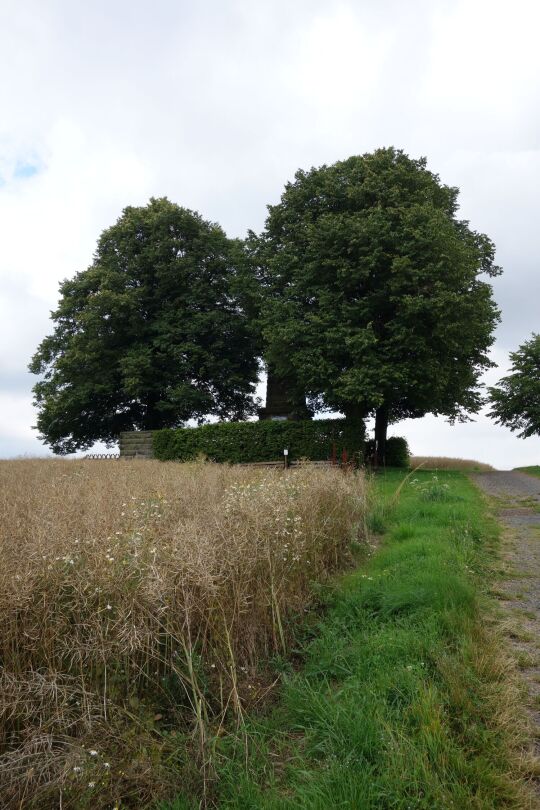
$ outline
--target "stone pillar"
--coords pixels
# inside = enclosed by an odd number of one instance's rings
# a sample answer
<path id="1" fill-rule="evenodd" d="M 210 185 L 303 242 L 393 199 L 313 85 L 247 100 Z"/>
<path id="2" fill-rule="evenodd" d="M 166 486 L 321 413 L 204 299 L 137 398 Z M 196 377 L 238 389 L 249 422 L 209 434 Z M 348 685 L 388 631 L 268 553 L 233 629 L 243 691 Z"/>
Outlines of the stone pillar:
<path id="1" fill-rule="evenodd" d="M 259 409 L 259 420 L 291 420 L 311 419 L 312 414 L 306 404 L 305 396 L 299 395 L 292 376 L 278 376 L 270 364 L 268 368 L 266 399 L 265 407 Z"/>

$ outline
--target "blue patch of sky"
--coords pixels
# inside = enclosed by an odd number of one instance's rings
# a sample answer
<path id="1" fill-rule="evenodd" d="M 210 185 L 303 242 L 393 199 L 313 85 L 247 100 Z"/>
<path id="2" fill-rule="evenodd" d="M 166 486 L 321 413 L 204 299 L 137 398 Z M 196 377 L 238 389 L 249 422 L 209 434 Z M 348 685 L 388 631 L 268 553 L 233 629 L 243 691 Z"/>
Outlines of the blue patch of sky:
<path id="1" fill-rule="evenodd" d="M 18 179 L 26 179 L 31 177 L 38 173 L 39 167 L 35 163 L 31 162 L 23 161 L 19 161 L 16 165 L 14 171 L 13 176 Z"/>

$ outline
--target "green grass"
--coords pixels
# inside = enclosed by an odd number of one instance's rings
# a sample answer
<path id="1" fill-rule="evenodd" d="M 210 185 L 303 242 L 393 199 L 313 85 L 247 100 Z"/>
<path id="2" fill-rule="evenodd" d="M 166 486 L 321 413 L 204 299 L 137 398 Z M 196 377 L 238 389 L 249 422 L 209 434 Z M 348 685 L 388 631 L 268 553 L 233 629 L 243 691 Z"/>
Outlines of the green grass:
<path id="1" fill-rule="evenodd" d="M 338 581 L 326 598 L 326 610 L 303 646 L 301 667 L 286 676 L 277 705 L 259 717 L 250 717 L 237 733 L 223 735 L 213 743 L 217 780 L 210 786 L 211 804 L 232 810 L 326 810 L 331 807 L 362 810 L 405 810 L 411 808 L 488 810 L 532 807 L 517 774 L 517 750 L 521 734 L 516 690 L 508 674 L 508 660 L 485 620 L 491 616 L 487 591 L 497 543 L 497 527 L 485 514 L 484 502 L 471 483 L 460 473 L 417 473 L 402 489 L 398 502 L 393 495 L 404 474 L 394 470 L 378 477 L 379 502 L 370 524 L 386 534 L 382 546 L 368 564 Z M 186 795 L 166 810 L 188 810 L 200 804 Z"/>
<path id="2" fill-rule="evenodd" d="M 531 466 L 515 468 L 517 472 L 518 471 L 524 472 L 528 474 L 533 476 L 540 477 L 540 466 L 536 465 L 537 466 Z"/>

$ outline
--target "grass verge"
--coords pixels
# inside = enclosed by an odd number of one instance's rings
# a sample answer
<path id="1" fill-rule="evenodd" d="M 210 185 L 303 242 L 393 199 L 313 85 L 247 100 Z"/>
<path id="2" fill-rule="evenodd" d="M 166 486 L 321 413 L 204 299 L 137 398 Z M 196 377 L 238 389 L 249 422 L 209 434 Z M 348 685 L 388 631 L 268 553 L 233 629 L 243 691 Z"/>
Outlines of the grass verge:
<path id="1" fill-rule="evenodd" d="M 536 465 L 534 466 L 530 466 L 515 468 L 517 472 L 518 471 L 526 473 L 533 476 L 540 477 L 540 466 Z"/>
<path id="2" fill-rule="evenodd" d="M 498 539 L 497 525 L 487 517 L 482 497 L 461 473 L 418 473 L 403 486 L 398 502 L 394 495 L 404 473 L 388 472 L 378 479 L 379 506 L 372 519 L 375 526 L 385 530 L 384 542 L 367 566 L 341 579 L 325 596 L 327 611 L 303 649 L 302 668 L 286 673 L 279 703 L 268 713 L 248 719 L 237 734 L 220 737 L 215 744 L 219 779 L 214 800 L 218 808 L 272 810 L 354 808 L 360 810 L 426 808 L 472 808 L 476 810 L 534 807 L 525 781 L 520 774 L 520 748 L 523 733 L 513 667 L 489 618 L 493 613 L 486 593 Z M 186 795 L 166 810 L 186 810 L 200 805 Z"/>

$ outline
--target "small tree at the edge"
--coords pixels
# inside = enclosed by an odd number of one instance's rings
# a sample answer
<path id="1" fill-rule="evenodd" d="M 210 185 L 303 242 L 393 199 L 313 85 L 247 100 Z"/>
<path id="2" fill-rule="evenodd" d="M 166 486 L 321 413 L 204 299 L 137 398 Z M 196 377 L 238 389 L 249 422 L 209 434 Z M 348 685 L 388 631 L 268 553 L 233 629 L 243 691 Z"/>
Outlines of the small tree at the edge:
<path id="1" fill-rule="evenodd" d="M 540 435 L 540 335 L 533 334 L 531 338 L 510 355 L 512 363 L 510 374 L 489 390 L 491 409 L 490 415 L 495 419 L 496 423 L 509 427 L 513 431 L 519 431 L 518 435 L 522 438 L 526 438 L 536 435 Z"/>

